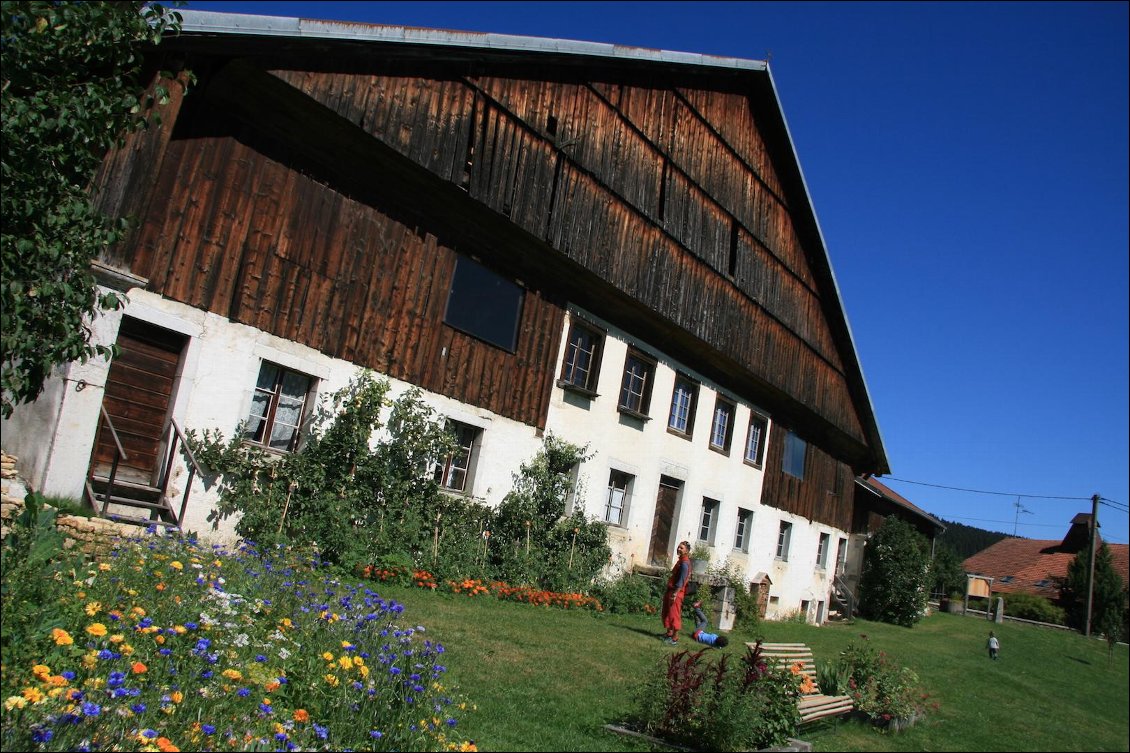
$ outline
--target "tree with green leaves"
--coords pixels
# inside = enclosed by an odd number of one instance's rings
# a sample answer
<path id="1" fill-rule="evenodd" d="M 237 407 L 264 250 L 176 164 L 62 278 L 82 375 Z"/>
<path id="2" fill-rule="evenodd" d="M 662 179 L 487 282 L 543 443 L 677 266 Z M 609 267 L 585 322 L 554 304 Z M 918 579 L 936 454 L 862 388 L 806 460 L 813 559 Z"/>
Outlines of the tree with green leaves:
<path id="1" fill-rule="evenodd" d="M 944 598 L 956 593 L 964 594 L 966 582 L 966 575 L 962 562 L 952 548 L 943 545 L 938 547 L 931 564 L 931 579 L 934 589 Z"/>
<path id="2" fill-rule="evenodd" d="M 0 65 L 2 80 L 2 177 L 4 189 L 0 197 L 0 250 L 2 254 L 0 353 L 1 413 L 7 418 L 18 404 L 35 401 L 55 366 L 111 355 L 112 348 L 90 342 L 90 320 L 101 311 L 120 307 L 125 302 L 115 293 L 99 293 L 90 262 L 122 237 L 126 221 L 108 218 L 95 207 L 88 188 L 108 150 L 126 133 L 145 127 L 169 92 L 160 85 L 147 92 L 143 76 L 145 47 L 156 44 L 167 31 L 179 29 L 180 16 L 157 5 L 140 2 L 9 2 L 2 2 Z"/>
<path id="3" fill-rule="evenodd" d="M 1096 551 L 1091 610 L 1091 624 L 1093 631 L 1111 637 L 1120 638 L 1125 628 L 1126 610 L 1126 586 L 1114 568 L 1110 549 L 1102 542 Z M 1079 552 L 1069 565 L 1063 589 L 1063 593 L 1071 622 L 1081 630 L 1085 628 L 1087 599 L 1091 549 L 1089 544 Z"/>
<path id="4" fill-rule="evenodd" d="M 925 537 L 908 523 L 891 515 L 868 542 L 865 551 L 860 587 L 860 612 L 865 617 L 911 628 L 924 615 L 929 593 L 930 575 L 930 564 Z"/>

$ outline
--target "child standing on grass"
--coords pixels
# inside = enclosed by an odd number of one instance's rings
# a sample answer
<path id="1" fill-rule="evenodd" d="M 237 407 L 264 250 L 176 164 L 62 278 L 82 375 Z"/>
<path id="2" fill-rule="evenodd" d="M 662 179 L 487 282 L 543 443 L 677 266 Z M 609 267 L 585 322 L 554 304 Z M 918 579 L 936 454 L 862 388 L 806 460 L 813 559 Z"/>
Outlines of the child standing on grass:
<path id="1" fill-rule="evenodd" d="M 989 657 L 993 660 L 997 660 L 1000 646 L 999 641 L 994 632 L 990 631 L 987 645 L 989 653 Z"/>

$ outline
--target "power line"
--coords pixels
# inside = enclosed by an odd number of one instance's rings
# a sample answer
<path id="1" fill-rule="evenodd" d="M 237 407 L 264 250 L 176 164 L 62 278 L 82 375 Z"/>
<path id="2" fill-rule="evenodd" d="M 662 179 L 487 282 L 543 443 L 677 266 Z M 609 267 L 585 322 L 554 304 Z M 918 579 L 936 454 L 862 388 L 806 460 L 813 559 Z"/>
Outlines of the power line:
<path id="1" fill-rule="evenodd" d="M 956 491 L 993 495 L 1035 499 L 1050 499 L 1079 501 L 1077 500 L 1091 501 L 1092 497 L 1081 497 L 1059 496 L 1044 495 L 1022 494 L 1014 492 L 1002 492 L 981 490 L 948 486 L 924 482 L 915 481 L 892 477 L 882 477 L 884 481 L 888 480 Z"/>

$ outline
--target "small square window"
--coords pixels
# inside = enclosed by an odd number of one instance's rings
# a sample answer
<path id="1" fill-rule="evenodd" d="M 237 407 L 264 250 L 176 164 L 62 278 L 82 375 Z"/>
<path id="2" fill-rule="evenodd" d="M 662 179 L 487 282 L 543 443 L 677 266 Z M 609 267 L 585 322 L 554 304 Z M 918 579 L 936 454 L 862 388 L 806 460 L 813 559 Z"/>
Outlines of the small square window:
<path id="1" fill-rule="evenodd" d="M 692 437 L 699 388 L 698 384 L 682 375 L 676 377 L 670 408 L 668 428 L 671 432 L 687 438 Z"/>
<path id="2" fill-rule="evenodd" d="M 516 351 L 519 322 L 524 299 L 524 289 L 514 282 L 505 278 L 468 257 L 460 255 L 456 260 L 443 322 L 454 328 L 486 342 L 502 348 L 512 353 Z"/>
<path id="3" fill-rule="evenodd" d="M 709 544 L 713 544 L 716 524 L 720 506 L 720 501 L 704 497 L 703 500 L 698 540 Z"/>
<path id="4" fill-rule="evenodd" d="M 787 474 L 803 480 L 805 473 L 805 464 L 807 449 L 807 443 L 794 433 L 790 431 L 786 434 L 783 461 L 783 471 Z"/>
<path id="5" fill-rule="evenodd" d="M 750 530 L 752 522 L 752 513 L 750 510 L 739 508 L 737 518 L 735 533 L 734 549 L 743 552 L 748 552 L 750 534 Z"/>
<path id="6" fill-rule="evenodd" d="M 764 461 L 764 448 L 768 421 L 763 415 L 752 413 L 748 429 L 745 450 L 745 462 L 760 468 Z"/>
<path id="7" fill-rule="evenodd" d="M 620 527 L 626 523 L 631 494 L 631 488 L 634 477 L 621 471 L 611 470 L 610 473 L 604 515 L 604 521 Z"/>
<path id="8" fill-rule="evenodd" d="M 776 558 L 787 562 L 791 540 L 792 523 L 781 521 L 779 530 L 779 534 L 776 552 Z"/>
<path id="9" fill-rule="evenodd" d="M 443 488 L 450 491 L 470 494 L 475 461 L 482 431 L 481 429 L 456 421 L 448 420 L 447 429 L 455 439 L 457 447 L 441 464 L 437 464 L 434 477 L 435 481 Z"/>
<path id="10" fill-rule="evenodd" d="M 656 364 L 654 360 L 634 350 L 630 350 L 626 358 L 618 406 L 619 411 L 647 420 Z"/>
<path id="11" fill-rule="evenodd" d="M 261 365 L 248 417 L 244 427 L 244 440 L 280 452 L 292 452 L 298 444 L 300 429 L 314 378 L 265 361 Z"/>
<path id="12" fill-rule="evenodd" d="M 603 341 L 603 335 L 596 329 L 574 320 L 570 328 L 564 356 L 559 384 L 563 388 L 584 392 L 595 396 L 597 386 Z"/>
<path id="13" fill-rule="evenodd" d="M 730 449 L 733 432 L 733 426 L 736 408 L 734 403 L 718 395 L 714 411 L 710 440 L 710 448 L 728 454 Z"/>

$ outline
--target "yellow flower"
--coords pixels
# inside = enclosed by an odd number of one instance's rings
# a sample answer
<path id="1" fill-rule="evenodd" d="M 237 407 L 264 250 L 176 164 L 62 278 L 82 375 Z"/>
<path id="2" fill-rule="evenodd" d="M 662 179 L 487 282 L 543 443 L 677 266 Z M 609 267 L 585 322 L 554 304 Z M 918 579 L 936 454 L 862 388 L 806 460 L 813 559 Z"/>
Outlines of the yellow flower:
<path id="1" fill-rule="evenodd" d="M 177 570 L 183 570 L 183 564 L 180 562 L 175 560 L 170 563 L 170 567 Z"/>
<path id="2" fill-rule="evenodd" d="M 32 673 L 39 681 L 45 681 L 51 674 L 51 669 L 46 665 L 38 664 L 33 666 Z"/>
<path id="3" fill-rule="evenodd" d="M 121 643 L 125 640 L 124 635 L 119 633 L 120 634 L 114 634 L 110 636 L 108 640 L 113 644 L 117 644 Z"/>
<path id="4" fill-rule="evenodd" d="M 58 646 L 71 645 L 73 644 L 73 640 L 67 631 L 60 628 L 54 628 L 52 631 L 52 638 Z"/>
<path id="5" fill-rule="evenodd" d="M 362 678 L 368 678 L 370 671 L 368 666 L 361 665 L 358 670 Z"/>
<path id="6" fill-rule="evenodd" d="M 184 697 L 182 691 L 173 691 L 170 695 L 171 700 L 175 703 L 178 703 L 182 702 Z"/>
<path id="7" fill-rule="evenodd" d="M 325 681 L 331 686 L 336 688 L 339 684 L 339 680 L 336 675 L 330 674 L 325 674 Z"/>
<path id="8" fill-rule="evenodd" d="M 344 670 L 347 671 L 352 668 L 353 664 L 351 658 L 347 656 L 341 656 L 338 661 L 339 666 Z"/>
<path id="9" fill-rule="evenodd" d="M 4 701 L 5 710 L 22 709 L 26 707 L 27 701 L 23 696 L 10 696 Z"/>
<path id="10" fill-rule="evenodd" d="M 112 567 L 109 563 L 99 563 L 99 570 L 103 572 L 111 571 Z"/>
<path id="11" fill-rule="evenodd" d="M 241 672 L 235 669 L 230 669 L 230 668 L 223 671 L 222 674 L 225 677 L 233 681 L 238 681 L 242 679 L 242 675 Z"/>
<path id="12" fill-rule="evenodd" d="M 334 662 L 334 657 L 332 653 L 327 651 L 322 654 L 322 658 L 328 662 Z"/>
<path id="13" fill-rule="evenodd" d="M 28 687 L 23 690 L 22 693 L 23 698 L 32 703 L 38 703 L 43 700 L 44 696 L 42 692 L 38 689 L 33 687 Z"/>
<path id="14" fill-rule="evenodd" d="M 101 637 L 106 635 L 108 631 L 105 625 L 101 623 L 93 623 L 85 629 L 87 633 L 95 637 Z"/>
<path id="15" fill-rule="evenodd" d="M 364 658 L 360 656 L 355 656 L 352 660 L 352 664 L 357 667 L 364 666 Z"/>
<path id="16" fill-rule="evenodd" d="M 102 606 L 100 602 L 96 601 L 93 601 L 86 604 L 84 609 L 85 613 L 89 616 L 93 616 L 101 610 Z"/>

